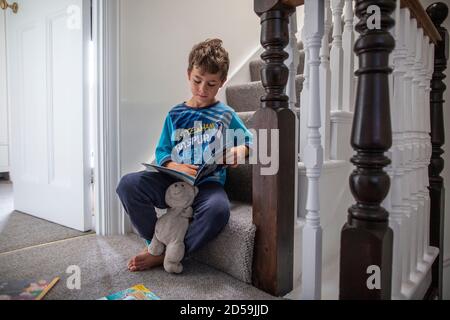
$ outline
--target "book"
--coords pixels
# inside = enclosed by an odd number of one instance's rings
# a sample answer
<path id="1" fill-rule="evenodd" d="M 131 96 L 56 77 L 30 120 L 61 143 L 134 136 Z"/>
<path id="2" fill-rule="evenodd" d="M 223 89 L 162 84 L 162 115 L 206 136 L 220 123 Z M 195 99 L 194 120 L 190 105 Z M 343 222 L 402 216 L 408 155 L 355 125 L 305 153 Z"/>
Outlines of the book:
<path id="1" fill-rule="evenodd" d="M 211 145 L 216 147 L 212 149 L 211 154 L 209 158 L 205 160 L 203 164 L 199 166 L 196 176 L 191 176 L 185 173 L 174 170 L 161 166 L 155 164 L 143 163 L 142 164 L 146 169 L 147 171 L 154 172 L 159 172 L 167 174 L 171 176 L 176 179 L 183 181 L 191 185 L 196 185 L 205 177 L 209 176 L 217 170 L 222 169 L 227 167 L 227 165 L 223 163 L 226 156 L 227 150 L 232 146 L 227 146 L 222 144 L 223 132 L 223 124 L 219 122 L 217 131 L 211 140 L 212 144 Z"/>
<path id="2" fill-rule="evenodd" d="M 140 284 L 124 290 L 104 297 L 97 300 L 160 300 L 160 298 L 154 293 L 150 290 L 146 288 L 143 284 Z"/>
<path id="3" fill-rule="evenodd" d="M 171 176 L 176 179 L 183 181 L 191 185 L 196 185 L 200 182 L 202 178 L 206 177 L 216 171 L 220 167 L 226 167 L 226 165 L 214 163 L 209 163 L 211 164 L 206 163 L 200 166 L 197 172 L 196 176 L 191 176 L 185 173 L 164 167 L 155 164 L 141 163 L 146 167 L 147 171 L 154 172 L 159 172 L 167 174 Z"/>
<path id="4" fill-rule="evenodd" d="M 42 300 L 47 293 L 56 285 L 60 278 L 56 277 L 49 281 L 44 279 L 38 280 L 20 280 L 4 281 L 0 281 L 0 300 Z"/>

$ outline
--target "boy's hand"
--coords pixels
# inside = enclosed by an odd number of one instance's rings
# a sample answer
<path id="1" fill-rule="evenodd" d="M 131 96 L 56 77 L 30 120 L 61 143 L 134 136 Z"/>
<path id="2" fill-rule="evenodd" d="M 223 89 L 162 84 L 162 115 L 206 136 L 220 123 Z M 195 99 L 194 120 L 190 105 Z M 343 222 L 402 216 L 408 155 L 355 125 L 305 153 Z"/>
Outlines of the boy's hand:
<path id="1" fill-rule="evenodd" d="M 169 162 L 163 166 L 167 167 L 166 168 L 181 172 L 185 173 L 191 176 L 195 177 L 199 168 L 198 166 L 186 164 L 180 164 L 173 162 Z"/>
<path id="2" fill-rule="evenodd" d="M 248 147 L 243 145 L 242 146 L 234 147 L 228 150 L 227 149 L 225 164 L 226 164 L 233 168 L 237 168 L 240 164 L 245 164 L 245 160 L 249 153 Z"/>

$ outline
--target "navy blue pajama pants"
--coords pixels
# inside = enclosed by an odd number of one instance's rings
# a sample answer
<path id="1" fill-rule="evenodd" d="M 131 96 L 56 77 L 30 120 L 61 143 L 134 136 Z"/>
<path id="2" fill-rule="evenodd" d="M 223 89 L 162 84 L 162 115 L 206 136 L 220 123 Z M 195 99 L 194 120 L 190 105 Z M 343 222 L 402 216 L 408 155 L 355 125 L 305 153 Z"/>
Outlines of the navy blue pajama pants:
<path id="1" fill-rule="evenodd" d="M 155 208 L 164 209 L 168 209 L 165 200 L 165 194 L 168 187 L 177 181 L 164 174 L 144 171 L 126 175 L 121 180 L 117 188 L 117 193 L 133 225 L 144 240 L 150 241 L 153 237 L 157 216 Z M 226 192 L 221 184 L 212 182 L 212 183 L 207 182 L 198 186 L 199 192 L 195 199 L 193 204 L 194 216 L 186 235 L 185 240 L 186 256 L 194 252 L 202 247 L 219 234 L 224 227 L 228 222 L 230 214 L 229 201 Z"/>

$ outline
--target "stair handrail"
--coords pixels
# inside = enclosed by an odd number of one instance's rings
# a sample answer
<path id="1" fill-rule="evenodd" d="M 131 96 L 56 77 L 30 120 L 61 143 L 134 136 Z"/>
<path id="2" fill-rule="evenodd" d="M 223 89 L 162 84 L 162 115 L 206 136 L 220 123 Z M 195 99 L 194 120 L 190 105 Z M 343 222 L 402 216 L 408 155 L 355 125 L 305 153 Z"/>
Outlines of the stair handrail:
<path id="1" fill-rule="evenodd" d="M 400 0 L 401 4 L 401 8 L 408 8 L 411 14 L 411 16 L 415 18 L 418 23 L 418 26 L 424 30 L 424 32 L 430 39 L 435 45 L 440 41 L 442 41 L 441 35 L 437 28 L 431 19 L 422 5 L 419 0 Z"/>

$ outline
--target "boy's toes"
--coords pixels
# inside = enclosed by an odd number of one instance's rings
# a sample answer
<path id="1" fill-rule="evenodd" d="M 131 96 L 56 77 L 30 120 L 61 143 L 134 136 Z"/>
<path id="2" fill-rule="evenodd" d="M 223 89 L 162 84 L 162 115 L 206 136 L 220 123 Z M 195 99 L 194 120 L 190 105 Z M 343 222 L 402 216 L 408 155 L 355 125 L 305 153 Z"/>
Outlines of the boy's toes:
<path id="1" fill-rule="evenodd" d="M 136 272 L 139 271 L 139 268 L 135 266 L 133 266 L 128 269 L 132 272 Z"/>
<path id="2" fill-rule="evenodd" d="M 131 258 L 133 259 L 130 259 L 127 265 L 128 269 L 131 270 L 131 268 L 136 266 L 136 258 Z"/>

